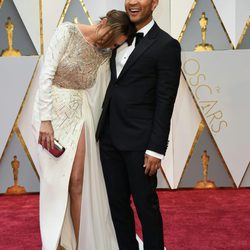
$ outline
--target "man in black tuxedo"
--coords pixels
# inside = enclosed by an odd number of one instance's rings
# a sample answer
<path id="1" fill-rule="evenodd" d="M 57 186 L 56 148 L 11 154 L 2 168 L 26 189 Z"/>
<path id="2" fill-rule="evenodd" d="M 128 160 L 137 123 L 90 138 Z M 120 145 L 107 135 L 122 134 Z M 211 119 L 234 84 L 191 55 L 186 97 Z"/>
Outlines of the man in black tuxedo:
<path id="1" fill-rule="evenodd" d="M 125 0 L 126 11 L 132 22 L 136 24 L 137 35 L 131 45 L 124 44 L 114 51 L 110 61 L 111 73 L 111 80 L 108 87 L 103 105 L 103 109 L 96 135 L 100 142 L 100 152 L 111 212 L 120 250 L 138 250 L 138 243 L 136 239 L 134 217 L 130 204 L 130 197 L 132 196 L 142 225 L 144 246 L 145 250 L 164 250 L 162 219 L 156 192 L 157 182 L 156 173 L 161 165 L 161 160 L 166 151 L 170 126 L 170 122 L 179 82 L 181 62 L 180 57 L 180 46 L 178 42 L 159 28 L 152 18 L 152 14 L 158 3 L 158 0 Z"/>

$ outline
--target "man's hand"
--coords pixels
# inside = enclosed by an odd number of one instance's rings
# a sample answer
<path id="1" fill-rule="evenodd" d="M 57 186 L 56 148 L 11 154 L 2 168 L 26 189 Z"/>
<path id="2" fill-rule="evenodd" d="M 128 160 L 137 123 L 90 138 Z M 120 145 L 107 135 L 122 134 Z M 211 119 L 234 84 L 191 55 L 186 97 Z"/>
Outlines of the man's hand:
<path id="1" fill-rule="evenodd" d="M 44 148 L 46 144 L 47 145 L 47 149 L 49 150 L 54 148 L 54 133 L 53 128 L 51 122 L 52 121 L 42 121 L 41 123 L 39 137 L 38 143 L 39 142 Z"/>
<path id="2" fill-rule="evenodd" d="M 161 160 L 152 156 L 150 156 L 146 154 L 145 155 L 144 160 L 145 174 L 150 176 L 154 175 L 161 166 Z"/>

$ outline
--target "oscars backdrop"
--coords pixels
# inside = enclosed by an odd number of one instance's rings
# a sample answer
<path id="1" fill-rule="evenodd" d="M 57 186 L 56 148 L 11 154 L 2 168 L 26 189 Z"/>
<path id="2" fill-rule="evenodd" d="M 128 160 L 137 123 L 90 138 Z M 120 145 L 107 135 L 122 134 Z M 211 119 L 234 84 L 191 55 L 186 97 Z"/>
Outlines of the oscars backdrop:
<path id="1" fill-rule="evenodd" d="M 227 187 L 250 187 L 250 181 L 250 75 L 249 71 L 250 59 L 250 0 L 159 0 L 159 5 L 154 14 L 155 19 L 162 29 L 168 32 L 182 44 L 182 71 L 178 93 L 173 114 L 168 149 L 162 163 L 162 169 L 158 173 L 158 188 L 204 188 Z M 95 22 L 110 9 L 124 9 L 124 0 L 59 0 L 55 1 L 47 0 L 0 0 L 0 193 L 14 193 L 39 192 L 39 178 L 36 171 L 39 167 L 36 151 L 36 146 L 31 125 L 31 121 L 34 98 L 39 85 L 39 76 L 43 63 L 43 58 L 51 38 L 57 26 L 66 21 L 90 24 Z"/>

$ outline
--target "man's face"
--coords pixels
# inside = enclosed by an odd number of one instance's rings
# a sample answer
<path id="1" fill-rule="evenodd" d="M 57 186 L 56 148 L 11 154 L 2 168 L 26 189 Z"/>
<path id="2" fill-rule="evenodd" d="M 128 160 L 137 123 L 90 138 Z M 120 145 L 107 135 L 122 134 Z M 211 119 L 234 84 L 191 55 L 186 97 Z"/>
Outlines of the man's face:
<path id="1" fill-rule="evenodd" d="M 152 15 L 153 11 L 156 7 L 158 3 L 158 0 L 125 0 L 125 7 L 126 11 L 129 16 L 130 20 L 135 23 L 137 31 L 138 30 L 140 29 L 149 23 L 152 19 Z"/>

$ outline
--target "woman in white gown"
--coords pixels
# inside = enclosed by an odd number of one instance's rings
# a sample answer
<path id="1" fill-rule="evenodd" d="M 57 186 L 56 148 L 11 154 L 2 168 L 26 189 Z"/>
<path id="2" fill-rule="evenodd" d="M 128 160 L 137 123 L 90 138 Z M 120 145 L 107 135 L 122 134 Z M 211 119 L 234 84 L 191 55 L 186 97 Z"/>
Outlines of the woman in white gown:
<path id="1" fill-rule="evenodd" d="M 105 17 L 101 19 L 100 23 L 92 26 L 80 24 L 65 23 L 59 26 L 52 39 L 46 53 L 43 67 L 40 77 L 40 82 L 34 108 L 33 123 L 37 140 L 42 145 L 38 145 L 38 154 L 40 166 L 38 170 L 40 177 L 40 226 L 43 250 L 56 250 L 59 244 L 67 250 L 117 250 L 118 246 L 111 218 L 104 180 L 95 138 L 95 126 L 105 90 L 105 83 L 107 86 L 106 72 L 109 66 L 108 61 L 110 53 L 100 48 L 113 48 L 121 44 L 134 33 L 134 27 L 130 22 L 125 12 L 113 10 L 107 13 Z M 46 144 L 50 149 L 54 147 L 54 137 L 66 148 L 63 155 L 58 158 L 53 157 L 41 146 Z M 97 71 L 101 63 L 103 66 L 99 73 L 98 84 L 94 84 L 96 79 Z"/>

